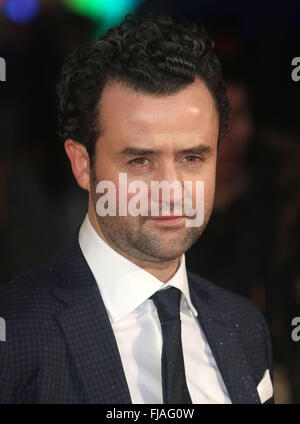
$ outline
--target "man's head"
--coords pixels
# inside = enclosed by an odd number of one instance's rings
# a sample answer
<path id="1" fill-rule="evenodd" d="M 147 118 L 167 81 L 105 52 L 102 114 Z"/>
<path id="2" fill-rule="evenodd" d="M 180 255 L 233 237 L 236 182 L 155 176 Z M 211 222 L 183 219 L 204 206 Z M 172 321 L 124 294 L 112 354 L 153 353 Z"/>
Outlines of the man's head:
<path id="1" fill-rule="evenodd" d="M 192 24 L 176 24 L 168 17 L 157 17 L 137 18 L 129 16 L 117 27 L 110 30 L 96 42 L 78 48 L 66 61 L 58 87 L 60 133 L 66 141 L 65 147 L 71 162 L 74 175 L 79 185 L 90 191 L 89 215 L 100 234 L 117 250 L 129 257 L 155 262 L 172 260 L 178 257 L 196 241 L 205 227 L 211 212 L 214 193 L 216 153 L 219 137 L 226 131 L 229 111 L 229 104 L 222 80 L 220 66 L 212 48 L 212 43 L 205 31 Z M 184 217 L 175 225 L 168 225 L 145 216 L 98 216 L 96 212 L 96 186 L 98 181 L 109 180 L 115 184 L 118 199 L 119 188 L 118 179 L 119 173 L 127 173 L 128 182 L 137 180 L 145 182 L 149 188 L 152 181 L 178 181 L 183 185 L 185 181 L 193 181 L 193 201 L 195 194 L 195 183 L 200 180 L 204 182 L 205 216 L 202 227 L 186 227 Z M 173 197 L 170 202 L 172 210 L 176 202 Z"/>

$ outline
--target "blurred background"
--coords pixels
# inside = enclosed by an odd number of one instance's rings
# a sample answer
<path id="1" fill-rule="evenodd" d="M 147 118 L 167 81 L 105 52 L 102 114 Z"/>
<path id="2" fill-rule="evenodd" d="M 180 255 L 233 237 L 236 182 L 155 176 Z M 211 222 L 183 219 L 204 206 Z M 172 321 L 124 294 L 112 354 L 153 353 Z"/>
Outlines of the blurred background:
<path id="1" fill-rule="evenodd" d="M 111 26 L 120 22 L 127 13 L 143 14 L 149 11 L 166 13 L 178 20 L 193 20 L 205 26 L 213 35 L 216 50 L 220 58 L 233 109 L 231 131 L 219 146 L 215 206 L 210 223 L 201 238 L 186 255 L 187 267 L 219 285 L 246 296 L 256 303 L 265 316 L 271 331 L 274 359 L 275 401 L 279 403 L 300 403 L 300 344 L 291 340 L 291 319 L 300 315 L 300 189 L 300 128 L 299 119 L 300 83 L 292 80 L 292 58 L 300 56 L 300 4 L 298 0 L 247 1 L 187 0 L 0 0 L 0 56 L 6 60 L 6 81 L 0 84 L 0 284 L 9 280 L 22 271 L 47 259 L 77 230 L 87 209 L 87 194 L 75 184 L 63 147 L 63 142 L 57 137 L 56 102 L 55 88 L 64 58 L 74 46 L 87 40 L 94 40 Z"/>

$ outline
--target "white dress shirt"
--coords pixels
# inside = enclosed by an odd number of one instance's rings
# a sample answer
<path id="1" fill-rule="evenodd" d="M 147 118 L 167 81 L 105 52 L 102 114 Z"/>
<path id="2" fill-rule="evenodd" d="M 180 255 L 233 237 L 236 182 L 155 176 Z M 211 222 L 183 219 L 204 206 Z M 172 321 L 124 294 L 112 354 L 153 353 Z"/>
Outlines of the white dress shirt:
<path id="1" fill-rule="evenodd" d="M 84 256 L 96 280 L 108 314 L 116 340 L 132 401 L 134 404 L 145 403 L 163 403 L 162 392 L 161 366 L 162 336 L 160 324 L 155 305 L 149 297 L 158 290 L 173 286 L 182 291 L 180 311 L 183 351 L 187 384 L 193 403 L 231 403 L 224 383 L 205 336 L 197 319 L 197 312 L 191 302 L 184 255 L 180 258 L 180 265 L 172 278 L 166 284 L 118 253 L 105 242 L 95 231 L 86 215 L 79 232 L 79 243 Z"/>

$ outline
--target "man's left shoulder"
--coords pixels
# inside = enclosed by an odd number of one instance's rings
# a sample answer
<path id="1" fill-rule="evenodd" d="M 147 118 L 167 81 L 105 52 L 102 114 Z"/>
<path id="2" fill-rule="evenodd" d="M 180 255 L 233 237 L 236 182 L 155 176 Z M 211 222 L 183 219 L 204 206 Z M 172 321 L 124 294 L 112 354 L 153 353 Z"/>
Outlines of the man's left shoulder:
<path id="1" fill-rule="evenodd" d="M 266 322 L 263 314 L 253 302 L 247 298 L 241 295 L 221 287 L 216 284 L 209 281 L 196 274 L 187 272 L 191 290 L 200 295 L 200 297 L 205 298 L 214 310 L 222 312 L 230 315 L 232 319 L 244 320 L 255 319 L 264 324 Z"/>

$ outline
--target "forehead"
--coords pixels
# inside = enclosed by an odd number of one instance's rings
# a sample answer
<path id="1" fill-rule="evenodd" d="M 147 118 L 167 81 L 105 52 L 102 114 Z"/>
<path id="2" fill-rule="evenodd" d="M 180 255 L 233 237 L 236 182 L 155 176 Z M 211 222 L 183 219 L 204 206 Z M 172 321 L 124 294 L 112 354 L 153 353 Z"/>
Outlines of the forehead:
<path id="1" fill-rule="evenodd" d="M 104 130 L 104 134 L 108 134 L 112 136 L 150 136 L 170 134 L 206 133 L 209 134 L 218 131 L 218 116 L 214 100 L 205 83 L 200 80 L 196 81 L 175 94 L 159 96 L 138 92 L 117 82 L 110 82 L 104 87 L 101 98 L 100 105 L 100 119 Z"/>

